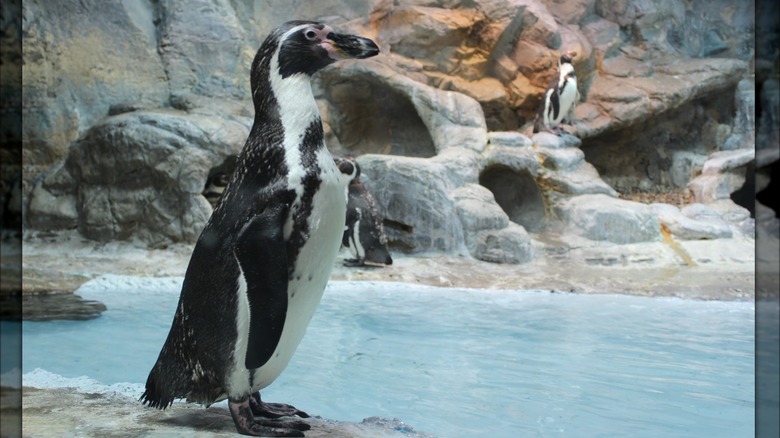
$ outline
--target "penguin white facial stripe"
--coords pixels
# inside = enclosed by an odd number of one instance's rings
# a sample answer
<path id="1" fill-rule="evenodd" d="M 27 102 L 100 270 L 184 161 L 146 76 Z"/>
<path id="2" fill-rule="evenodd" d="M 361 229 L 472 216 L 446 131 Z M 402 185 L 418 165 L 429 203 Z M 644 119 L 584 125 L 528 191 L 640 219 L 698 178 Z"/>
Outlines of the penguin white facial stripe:
<path id="1" fill-rule="evenodd" d="M 270 63 L 270 85 L 279 107 L 279 113 L 285 132 L 285 150 L 290 150 L 289 146 L 298 145 L 297 141 L 302 137 L 306 129 L 314 119 L 319 118 L 319 111 L 313 96 L 309 76 L 302 73 L 283 78 L 279 70 L 279 58 L 282 45 L 292 34 L 305 28 L 309 25 L 301 25 L 293 28 L 283 35 Z"/>
<path id="2" fill-rule="evenodd" d="M 308 169 L 301 165 L 302 161 L 301 151 L 297 147 L 312 125 L 319 123 L 319 111 L 311 89 L 309 76 L 305 74 L 296 74 L 283 79 L 279 71 L 279 54 L 281 47 L 281 43 L 272 57 L 270 68 L 270 84 L 279 108 L 279 114 L 284 132 L 284 141 L 283 146 L 285 151 L 284 158 L 286 166 L 290 171 L 288 178 L 290 188 L 296 191 L 296 198 L 300 199 L 304 193 L 303 181 Z M 285 224 L 284 231 L 285 238 L 289 238 L 293 229 L 293 223 L 292 218 L 299 207 L 299 201 L 292 208 L 293 213 Z M 282 42 L 293 33 L 306 27 L 305 25 L 295 27 L 283 35 Z"/>

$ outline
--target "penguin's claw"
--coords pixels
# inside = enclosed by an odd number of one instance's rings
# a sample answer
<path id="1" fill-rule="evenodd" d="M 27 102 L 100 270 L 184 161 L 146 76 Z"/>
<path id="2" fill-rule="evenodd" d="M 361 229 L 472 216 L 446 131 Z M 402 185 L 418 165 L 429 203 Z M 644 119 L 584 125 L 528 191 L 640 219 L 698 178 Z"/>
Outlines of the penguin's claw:
<path id="1" fill-rule="evenodd" d="M 288 416 L 297 416 L 303 418 L 307 418 L 311 417 L 307 413 L 287 404 L 277 403 L 267 403 L 262 401 L 260 397 L 260 393 L 257 392 L 251 396 L 249 401 L 251 410 L 254 415 L 269 418 L 278 418 Z M 307 426 L 306 423 L 300 422 Z"/>
<path id="2" fill-rule="evenodd" d="M 244 435 L 252 436 L 275 437 L 305 437 L 302 431 L 310 429 L 310 425 L 302 421 L 285 421 L 262 419 L 255 419 L 253 413 L 249 396 L 236 400 L 230 399 L 228 405 L 232 417 L 238 433 Z"/>

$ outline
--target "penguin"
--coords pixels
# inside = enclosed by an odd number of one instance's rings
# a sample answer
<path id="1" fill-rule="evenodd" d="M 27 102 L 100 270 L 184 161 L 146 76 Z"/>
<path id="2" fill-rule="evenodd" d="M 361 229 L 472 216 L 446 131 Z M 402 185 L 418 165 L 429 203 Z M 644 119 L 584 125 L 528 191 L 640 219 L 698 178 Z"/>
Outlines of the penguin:
<path id="1" fill-rule="evenodd" d="M 348 190 L 349 185 L 353 180 L 359 176 L 360 169 L 356 161 L 352 158 L 334 158 L 334 162 L 341 174 L 342 183 L 344 187 L 345 198 L 345 202 L 348 202 L 349 193 Z"/>
<path id="2" fill-rule="evenodd" d="M 218 200 L 224 191 L 229 181 L 230 177 L 235 169 L 238 156 L 230 154 L 222 164 L 214 168 L 210 171 L 202 194 L 206 198 L 214 209 Z"/>
<path id="3" fill-rule="evenodd" d="M 558 77 L 551 82 L 544 95 L 534 122 L 533 133 L 545 131 L 560 135 L 562 131 L 559 126 L 565 119 L 568 123 L 572 123 L 576 104 L 580 98 L 572 59 L 577 52 L 569 51 L 560 56 L 558 64 Z"/>
<path id="4" fill-rule="evenodd" d="M 360 167 L 354 160 L 346 158 L 340 158 L 335 160 L 342 174 L 349 175 L 349 182 L 347 188 L 347 208 L 345 229 L 341 245 L 349 249 L 354 258 L 346 260 L 344 265 L 350 267 L 357 267 L 391 265 L 392 259 L 387 247 L 387 240 L 380 215 L 374 199 L 360 179 Z"/>
<path id="5" fill-rule="evenodd" d="M 150 407 L 165 409 L 177 398 L 208 405 L 225 399 L 238 433 L 253 436 L 300 436 L 311 427 L 301 420 L 279 421 L 280 416 L 309 416 L 291 405 L 263 402 L 259 391 L 272 383 L 288 365 L 323 294 L 341 242 L 347 205 L 340 173 L 324 143 L 322 120 L 311 87 L 311 75 L 340 59 L 362 59 L 377 55 L 380 49 L 369 38 L 337 33 L 326 24 L 310 21 L 290 21 L 273 31 L 264 41 L 253 60 L 250 79 L 255 119 L 230 180 L 193 249 L 169 334 L 149 374 L 140 401 Z"/>

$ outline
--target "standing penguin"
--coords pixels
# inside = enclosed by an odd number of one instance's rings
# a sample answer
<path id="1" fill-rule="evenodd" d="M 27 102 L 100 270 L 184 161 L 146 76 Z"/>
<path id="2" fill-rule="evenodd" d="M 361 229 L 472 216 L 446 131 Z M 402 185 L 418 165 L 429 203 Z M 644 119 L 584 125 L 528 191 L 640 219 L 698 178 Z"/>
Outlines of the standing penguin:
<path id="1" fill-rule="evenodd" d="M 534 122 L 533 132 L 548 131 L 559 135 L 561 131 L 560 125 L 564 119 L 570 124 L 573 120 L 574 112 L 580 97 L 577 87 L 577 81 L 572 62 L 572 58 L 576 56 L 576 52 L 569 51 L 561 55 L 558 64 L 558 77 L 551 82 L 544 95 Z"/>
<path id="2" fill-rule="evenodd" d="M 342 174 L 348 175 L 346 225 L 343 237 L 342 245 L 348 248 L 354 257 L 345 261 L 345 266 L 353 267 L 372 266 L 365 263 L 385 265 L 392 265 L 392 259 L 387 247 L 387 242 L 382 223 L 382 218 L 378 211 L 375 201 L 360 179 L 360 168 L 355 160 L 340 158 L 335 160 Z"/>
<path id="3" fill-rule="evenodd" d="M 303 421 L 281 422 L 272 418 L 291 415 L 309 416 L 289 405 L 263 403 L 258 392 L 272 383 L 284 370 L 300 342 L 323 293 L 338 252 L 345 221 L 345 196 L 340 174 L 324 144 L 320 114 L 311 89 L 310 75 L 339 59 L 372 57 L 380 51 L 370 39 L 336 33 L 328 26 L 317 22 L 291 21 L 271 32 L 258 51 L 251 68 L 251 88 L 255 111 L 255 121 L 227 186 L 193 250 L 169 335 L 149 375 L 141 402 L 163 410 L 176 398 L 206 404 L 226 399 L 238 433 L 256 436 L 301 436 L 310 427 Z"/>

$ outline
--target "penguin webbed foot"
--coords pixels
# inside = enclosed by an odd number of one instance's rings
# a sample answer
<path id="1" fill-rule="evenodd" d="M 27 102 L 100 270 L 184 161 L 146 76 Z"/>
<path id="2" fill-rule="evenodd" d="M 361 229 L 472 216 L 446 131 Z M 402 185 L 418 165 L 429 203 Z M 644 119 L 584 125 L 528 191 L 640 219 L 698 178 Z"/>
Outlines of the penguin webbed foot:
<path id="1" fill-rule="evenodd" d="M 310 415 L 288 404 L 276 403 L 267 403 L 262 401 L 259 391 L 250 396 L 250 407 L 254 415 L 269 418 L 278 418 L 288 416 L 298 416 L 302 418 L 309 418 Z"/>
<path id="2" fill-rule="evenodd" d="M 248 396 L 241 399 L 230 399 L 228 403 L 229 409 L 238 433 L 244 435 L 252 436 L 275 437 L 304 437 L 303 431 L 308 430 L 312 427 L 303 421 L 283 421 L 271 419 L 256 419 L 253 414 L 252 404 L 249 400 L 253 398 Z"/>
<path id="3" fill-rule="evenodd" d="M 561 128 L 558 126 L 552 128 L 546 125 L 544 125 L 542 129 L 543 132 L 545 132 L 558 136 L 562 135 L 561 134 Z"/>

